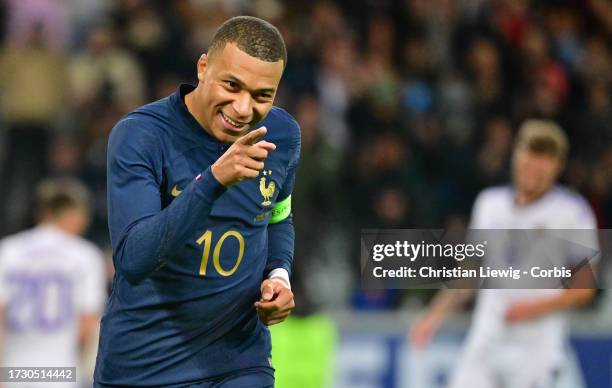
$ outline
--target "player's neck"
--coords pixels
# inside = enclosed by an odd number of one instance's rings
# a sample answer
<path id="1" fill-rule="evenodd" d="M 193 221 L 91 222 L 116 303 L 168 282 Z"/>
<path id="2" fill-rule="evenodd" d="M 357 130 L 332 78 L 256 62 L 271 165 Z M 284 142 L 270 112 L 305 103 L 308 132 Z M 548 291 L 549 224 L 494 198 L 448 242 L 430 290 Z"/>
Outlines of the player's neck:
<path id="1" fill-rule="evenodd" d="M 69 220 L 65 220 L 60 218 L 60 219 L 43 220 L 38 224 L 41 226 L 59 231 L 67 234 L 74 235 L 78 235 L 79 233 L 75 228 L 70 222 Z"/>
<path id="2" fill-rule="evenodd" d="M 208 128 L 207 124 L 202 116 L 195 107 L 198 106 L 197 99 L 198 98 L 197 93 L 197 87 L 196 88 L 184 96 L 184 102 L 189 112 L 194 118 L 202 128 L 205 131 L 212 136 L 211 132 L 206 128 Z"/>
<path id="3" fill-rule="evenodd" d="M 550 190 L 550 189 L 540 192 L 529 192 L 521 191 L 517 189 L 514 194 L 514 201 L 516 205 L 521 207 L 528 206 L 536 202 L 547 194 Z"/>

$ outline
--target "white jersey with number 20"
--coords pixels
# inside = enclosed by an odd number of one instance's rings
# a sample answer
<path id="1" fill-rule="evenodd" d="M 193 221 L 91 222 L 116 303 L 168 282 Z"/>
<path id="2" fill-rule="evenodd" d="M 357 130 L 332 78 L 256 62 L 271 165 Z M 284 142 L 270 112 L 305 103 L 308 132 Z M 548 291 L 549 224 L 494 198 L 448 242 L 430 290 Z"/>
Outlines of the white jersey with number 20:
<path id="1" fill-rule="evenodd" d="M 79 316 L 88 313 L 100 314 L 105 300 L 105 285 L 102 253 L 95 245 L 82 238 L 68 234 L 52 226 L 43 225 L 0 240 L 0 304 L 4 310 L 4 319 L 2 323 L 4 334 L 4 344 L 1 356 L 3 366 L 20 367 L 52 366 L 69 367 L 77 366 L 78 356 Z M 56 388 L 62 384 L 52 383 Z"/>

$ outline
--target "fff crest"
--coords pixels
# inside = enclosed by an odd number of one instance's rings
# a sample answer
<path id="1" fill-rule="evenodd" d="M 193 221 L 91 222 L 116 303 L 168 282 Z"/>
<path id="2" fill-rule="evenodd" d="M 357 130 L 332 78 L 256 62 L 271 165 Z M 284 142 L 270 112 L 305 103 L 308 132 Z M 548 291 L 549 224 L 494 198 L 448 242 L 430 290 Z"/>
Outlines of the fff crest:
<path id="1" fill-rule="evenodd" d="M 271 204 L 270 198 L 274 195 L 275 189 L 276 189 L 274 180 L 266 184 L 266 177 L 272 175 L 272 170 L 263 170 L 263 174 L 264 176 L 260 178 L 259 190 L 264 199 L 264 201 L 260 204 L 263 206 L 270 206 Z"/>

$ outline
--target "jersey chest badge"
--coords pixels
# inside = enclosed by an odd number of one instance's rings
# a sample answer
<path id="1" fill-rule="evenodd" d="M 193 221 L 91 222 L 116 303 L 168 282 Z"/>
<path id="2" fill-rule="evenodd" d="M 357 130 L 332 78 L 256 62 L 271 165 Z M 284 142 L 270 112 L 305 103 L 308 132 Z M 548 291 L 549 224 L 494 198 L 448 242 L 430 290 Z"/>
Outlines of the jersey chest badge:
<path id="1" fill-rule="evenodd" d="M 264 200 L 261 204 L 263 206 L 269 206 L 272 204 L 270 200 L 273 196 L 275 192 L 276 188 L 275 182 L 271 180 L 268 182 L 266 182 L 266 177 L 272 176 L 272 170 L 263 170 L 263 177 L 260 178 L 259 186 L 259 190 Z"/>

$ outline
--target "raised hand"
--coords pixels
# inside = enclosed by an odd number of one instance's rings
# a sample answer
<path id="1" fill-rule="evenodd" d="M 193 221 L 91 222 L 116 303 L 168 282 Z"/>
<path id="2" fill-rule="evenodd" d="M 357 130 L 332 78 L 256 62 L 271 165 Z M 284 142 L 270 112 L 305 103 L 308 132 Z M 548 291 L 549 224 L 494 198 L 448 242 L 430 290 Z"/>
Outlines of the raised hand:
<path id="1" fill-rule="evenodd" d="M 275 144 L 265 141 L 257 141 L 268 132 L 266 127 L 260 127 L 237 139 L 229 148 L 211 167 L 211 171 L 214 177 L 223 185 L 227 187 L 231 186 L 244 179 L 251 179 L 256 178 L 264 167 L 264 161 L 270 152 L 276 148 Z"/>

